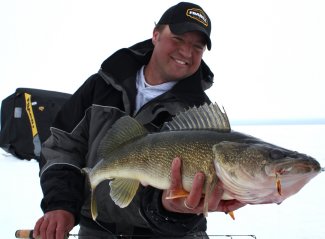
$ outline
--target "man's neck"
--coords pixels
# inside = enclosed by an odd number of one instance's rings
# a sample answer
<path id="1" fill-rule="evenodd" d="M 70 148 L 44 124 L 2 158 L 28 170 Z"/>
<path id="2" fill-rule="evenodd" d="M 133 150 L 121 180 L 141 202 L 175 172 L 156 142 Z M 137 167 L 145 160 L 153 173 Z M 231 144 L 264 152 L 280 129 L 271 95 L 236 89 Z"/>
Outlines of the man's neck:
<path id="1" fill-rule="evenodd" d="M 150 61 L 147 66 L 144 67 L 144 74 L 146 82 L 150 85 L 157 85 L 162 84 L 168 81 L 162 79 L 161 74 L 158 73 L 160 72 L 156 70 L 152 70 L 153 68 L 152 64 Z"/>

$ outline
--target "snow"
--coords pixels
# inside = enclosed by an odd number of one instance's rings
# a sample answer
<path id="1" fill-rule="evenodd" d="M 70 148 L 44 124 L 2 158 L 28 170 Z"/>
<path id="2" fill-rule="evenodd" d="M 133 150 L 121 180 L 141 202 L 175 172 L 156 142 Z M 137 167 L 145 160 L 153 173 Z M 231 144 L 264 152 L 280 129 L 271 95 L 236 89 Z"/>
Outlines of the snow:
<path id="1" fill-rule="evenodd" d="M 3 229 L 3 233 L 2 238 L 15 238 L 14 234 L 17 229 L 28 229 L 33 228 L 35 221 L 43 214 L 39 206 L 42 194 L 38 179 L 38 163 L 34 160 L 30 161 L 24 160 L 20 160 L 0 149 L 0 168 L 2 169 L 1 180 L 2 197 L 1 198 L 1 211 L 0 224 Z"/>
<path id="2" fill-rule="evenodd" d="M 2 195 L 1 200 L 1 211 L 0 224 L 3 232 L 0 238 L 15 238 L 15 231 L 19 229 L 33 229 L 35 222 L 43 215 L 39 205 L 42 197 L 42 192 L 40 187 L 38 174 L 39 170 L 37 161 L 33 160 L 29 161 L 25 160 L 20 160 L 0 149 L 0 168 L 2 169 L 1 182 Z"/>

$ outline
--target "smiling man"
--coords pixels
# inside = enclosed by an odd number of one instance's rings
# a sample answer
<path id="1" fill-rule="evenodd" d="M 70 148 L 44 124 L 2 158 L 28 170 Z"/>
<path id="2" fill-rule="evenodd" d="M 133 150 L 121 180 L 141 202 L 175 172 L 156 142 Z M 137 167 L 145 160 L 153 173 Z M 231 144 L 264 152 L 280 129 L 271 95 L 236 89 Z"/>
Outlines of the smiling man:
<path id="1" fill-rule="evenodd" d="M 164 13 L 154 30 L 152 41 L 155 47 L 150 61 L 145 71 L 145 74 L 147 82 L 153 84 L 159 84 L 170 81 L 180 80 L 188 77 L 194 74 L 198 69 L 201 63 L 201 59 L 207 46 L 210 51 L 211 47 L 210 33 L 211 31 L 211 23 L 208 17 L 201 8 L 192 4 L 181 3 L 171 8 Z"/>
<path id="2" fill-rule="evenodd" d="M 121 116 L 130 115 L 135 118 L 151 132 L 159 131 L 164 123 L 186 108 L 211 102 L 204 91 L 213 84 L 213 74 L 202 59 L 205 49 L 211 49 L 211 42 L 210 38 L 211 24 L 209 17 L 201 7 L 191 3 L 182 2 L 166 10 L 154 29 L 152 39 L 141 42 L 129 48 L 124 48 L 116 52 L 102 63 L 99 72 L 91 76 L 73 95 L 62 108 L 53 124 L 52 135 L 42 146 L 40 179 L 44 197 L 41 203 L 44 214 L 36 223 L 33 237 L 62 239 L 75 225 L 80 224 L 80 238 L 160 238 L 191 238 L 195 237 L 206 238 L 206 220 L 202 213 L 202 190 L 205 176 L 199 172 L 195 175 L 193 186 L 187 197 L 166 199 L 170 192 L 182 188 L 181 179 L 181 159 L 176 157 L 171 165 L 172 185 L 170 189 L 163 191 L 147 186 L 138 190 L 135 197 L 127 208 L 119 208 L 109 196 L 110 186 L 106 181 L 97 186 L 95 193 L 98 214 L 96 221 L 92 220 L 90 205 L 90 187 L 81 169 L 86 167 L 93 168 L 99 161 L 97 150 L 104 135 Z M 221 201 L 222 191 L 217 184 L 210 198 L 209 211 L 231 211 L 243 206 L 235 201 Z"/>

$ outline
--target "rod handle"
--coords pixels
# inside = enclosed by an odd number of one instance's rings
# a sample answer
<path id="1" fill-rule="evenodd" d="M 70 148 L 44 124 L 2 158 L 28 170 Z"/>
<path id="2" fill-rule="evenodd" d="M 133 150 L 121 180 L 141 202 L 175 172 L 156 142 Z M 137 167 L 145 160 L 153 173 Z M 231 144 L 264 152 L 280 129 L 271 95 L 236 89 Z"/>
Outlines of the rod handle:
<path id="1" fill-rule="evenodd" d="M 33 230 L 29 229 L 20 229 L 15 232 L 15 236 L 16 238 L 33 239 L 41 239 L 41 237 L 39 236 L 35 238 L 33 236 Z M 65 235 L 65 239 L 66 239 L 70 236 L 69 235 L 70 234 Z"/>
<path id="2" fill-rule="evenodd" d="M 19 229 L 21 230 L 17 230 L 15 233 L 15 237 L 18 238 L 36 239 L 38 238 L 33 238 L 33 230 L 25 229 Z"/>

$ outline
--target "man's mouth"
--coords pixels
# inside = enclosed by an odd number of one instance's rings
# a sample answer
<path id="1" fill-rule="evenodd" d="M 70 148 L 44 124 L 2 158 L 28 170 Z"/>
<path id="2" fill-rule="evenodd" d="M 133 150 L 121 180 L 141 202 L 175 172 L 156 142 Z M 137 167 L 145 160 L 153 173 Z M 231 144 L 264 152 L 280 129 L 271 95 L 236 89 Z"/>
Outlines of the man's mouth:
<path id="1" fill-rule="evenodd" d="M 183 65 L 187 65 L 188 63 L 184 61 L 177 59 L 174 60 L 179 64 Z"/>

